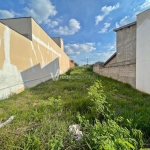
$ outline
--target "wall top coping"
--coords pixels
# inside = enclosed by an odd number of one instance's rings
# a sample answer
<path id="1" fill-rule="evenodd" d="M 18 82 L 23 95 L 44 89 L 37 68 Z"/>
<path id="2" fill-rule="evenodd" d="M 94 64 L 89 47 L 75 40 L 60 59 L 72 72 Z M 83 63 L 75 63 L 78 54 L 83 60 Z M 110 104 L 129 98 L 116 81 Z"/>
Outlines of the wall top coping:
<path id="1" fill-rule="evenodd" d="M 116 32 L 125 28 L 128 28 L 134 25 L 136 25 L 137 22 L 136 21 L 131 23 L 130 23 L 118 28 L 117 28 L 112 31 Z"/>
<path id="2" fill-rule="evenodd" d="M 103 67 L 111 60 L 116 56 L 116 52 L 101 66 Z"/>

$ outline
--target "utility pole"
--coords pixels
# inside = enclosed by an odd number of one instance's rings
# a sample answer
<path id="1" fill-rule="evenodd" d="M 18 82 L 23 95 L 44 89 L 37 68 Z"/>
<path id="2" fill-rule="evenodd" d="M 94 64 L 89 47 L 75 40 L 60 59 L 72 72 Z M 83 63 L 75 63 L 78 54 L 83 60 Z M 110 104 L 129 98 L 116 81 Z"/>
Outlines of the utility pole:
<path id="1" fill-rule="evenodd" d="M 87 59 L 87 67 L 88 65 L 88 57 L 86 57 Z"/>

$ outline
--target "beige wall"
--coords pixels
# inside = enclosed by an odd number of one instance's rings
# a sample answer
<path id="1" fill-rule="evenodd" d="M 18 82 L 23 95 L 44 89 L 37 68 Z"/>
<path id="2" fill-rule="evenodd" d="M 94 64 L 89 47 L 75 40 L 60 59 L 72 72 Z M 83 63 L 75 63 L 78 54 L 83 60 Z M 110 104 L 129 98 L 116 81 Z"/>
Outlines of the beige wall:
<path id="1" fill-rule="evenodd" d="M 5 26 L 0 23 L 0 36 L 1 34 L 0 41 L 0 71 L 2 69 L 4 61 L 4 40 L 3 36 L 5 28 Z"/>
<path id="2" fill-rule="evenodd" d="M 50 50 L 46 53 L 45 54 L 43 57 L 44 58 L 44 62 L 50 57 L 52 58 L 49 60 L 53 60 L 57 58 L 58 57 L 59 57 L 60 73 L 62 73 L 66 72 L 69 68 L 69 58 L 64 52 L 63 46 L 61 47 L 58 46 L 45 32 L 33 19 L 32 21 L 32 40 L 36 47 L 37 46 L 38 48 L 38 44 L 37 42 L 34 38 L 34 37 L 40 39 L 40 42 L 42 42 L 48 46 L 49 46 L 51 50 Z M 44 51 L 44 46 L 40 44 L 39 45 Z M 55 51 L 57 52 L 55 53 L 53 52 L 53 50 Z"/>
<path id="3" fill-rule="evenodd" d="M 1 23 L 0 24 L 0 99 L 6 98 L 7 97 L 12 93 L 20 92 L 24 90 L 24 87 L 32 87 L 51 78 L 56 75 L 63 73 L 69 69 L 69 58 L 60 47 L 56 44 L 34 20 L 32 20 L 32 41 L 19 34 Z"/>

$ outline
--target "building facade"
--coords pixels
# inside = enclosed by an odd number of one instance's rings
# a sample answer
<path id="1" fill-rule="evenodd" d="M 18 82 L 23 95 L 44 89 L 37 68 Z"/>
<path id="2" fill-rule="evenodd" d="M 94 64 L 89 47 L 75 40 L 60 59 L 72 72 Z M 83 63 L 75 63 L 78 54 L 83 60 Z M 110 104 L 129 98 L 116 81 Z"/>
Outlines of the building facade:
<path id="1" fill-rule="evenodd" d="M 73 68 L 75 65 L 73 60 L 70 60 L 70 68 Z"/>
<path id="2" fill-rule="evenodd" d="M 136 51 L 136 88 L 139 90 L 150 94 L 150 9 L 138 15 L 137 16 L 137 34 Z"/>
<path id="3" fill-rule="evenodd" d="M 10 94 L 14 93 L 18 93 L 24 90 L 25 87 L 33 87 L 40 83 L 50 79 L 54 76 L 61 74 L 67 71 L 70 67 L 69 61 L 69 57 L 65 54 L 64 49 L 63 42 L 61 38 L 51 38 L 32 18 L 28 17 L 29 18 L 24 18 L 8 19 L 0 20 L 0 99 L 7 98 Z"/>
<path id="4" fill-rule="evenodd" d="M 150 62 L 150 13 L 150 9 L 146 11 L 145 11 L 138 15 L 137 16 L 137 21 L 126 25 L 121 27 L 114 30 L 116 33 L 116 53 L 111 56 L 104 64 L 103 67 L 98 66 L 94 64 L 93 70 L 99 74 L 105 76 L 110 77 L 122 82 L 130 84 L 133 87 L 139 90 L 150 94 L 150 68 L 149 70 Z"/>

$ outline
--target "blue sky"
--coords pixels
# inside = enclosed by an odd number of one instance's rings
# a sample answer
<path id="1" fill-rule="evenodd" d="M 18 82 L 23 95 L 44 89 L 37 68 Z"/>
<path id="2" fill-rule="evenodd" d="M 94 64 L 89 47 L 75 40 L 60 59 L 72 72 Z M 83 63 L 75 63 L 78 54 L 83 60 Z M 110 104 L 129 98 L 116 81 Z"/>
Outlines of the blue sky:
<path id="1" fill-rule="evenodd" d="M 0 19 L 5 18 L 21 17 L 25 17 L 29 16 L 33 17 L 48 34 L 52 37 L 60 37 L 63 39 L 65 47 L 65 52 L 69 55 L 70 59 L 72 59 L 79 64 L 82 65 L 86 63 L 86 57 L 88 57 L 89 63 L 93 63 L 99 61 L 106 61 L 116 50 L 116 35 L 113 29 L 114 29 L 134 21 L 136 20 L 136 14 L 150 8 L 150 0 L 127 0 L 123 1 L 115 0 L 12 0 L 0 0 Z"/>

